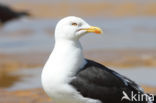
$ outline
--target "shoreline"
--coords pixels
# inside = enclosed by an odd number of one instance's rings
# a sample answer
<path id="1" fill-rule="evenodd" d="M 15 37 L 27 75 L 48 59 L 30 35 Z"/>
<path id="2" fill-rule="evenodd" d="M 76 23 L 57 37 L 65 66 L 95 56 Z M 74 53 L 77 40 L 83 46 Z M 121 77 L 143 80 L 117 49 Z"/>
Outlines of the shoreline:
<path id="1" fill-rule="evenodd" d="M 43 90 L 42 88 L 34 88 L 36 89 L 21 90 L 13 91 L 9 91 L 1 89 L 0 90 L 0 103 L 21 103 L 21 102 L 25 103 L 29 102 L 27 103 L 54 103 L 51 101 L 53 100 L 49 98 Z M 146 93 L 156 94 L 156 87 L 143 86 L 143 89 L 144 87 Z M 4 98 L 7 97 L 7 99 Z"/>
<path id="2" fill-rule="evenodd" d="M 84 54 L 86 58 L 93 60 L 108 66 L 113 67 L 122 68 L 141 67 L 156 67 L 156 51 L 155 49 L 151 50 L 153 49 L 144 50 L 146 49 L 109 49 L 107 50 L 98 50 L 84 51 Z M 1 69 L 4 68 L 8 70 L 16 70 L 24 68 L 33 68 L 40 67 L 44 66 L 44 65 L 48 58 L 50 54 L 50 51 L 43 52 L 37 51 L 32 51 L 34 52 L 29 52 L 11 53 L 0 53 L 0 57 L 3 58 L 0 62 L 0 67 Z"/>

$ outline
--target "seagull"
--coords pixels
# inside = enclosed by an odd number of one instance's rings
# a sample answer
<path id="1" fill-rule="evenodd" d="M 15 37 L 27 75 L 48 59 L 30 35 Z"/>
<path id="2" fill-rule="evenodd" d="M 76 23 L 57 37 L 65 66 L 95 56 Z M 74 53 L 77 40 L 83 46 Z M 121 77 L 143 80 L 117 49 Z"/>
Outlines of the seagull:
<path id="1" fill-rule="evenodd" d="M 123 95 L 123 91 L 125 93 L 127 97 L 131 97 L 131 91 L 135 94 L 139 93 L 139 95 L 144 94 L 144 92 L 142 88 L 133 81 L 122 75 L 112 70 L 101 64 L 91 60 L 87 59 L 84 57 L 82 47 L 79 40 L 81 37 L 89 33 L 101 34 L 103 32 L 102 31 L 99 27 L 91 26 L 81 18 L 73 16 L 69 16 L 62 19 L 57 23 L 55 30 L 55 43 L 54 48 L 47 61 L 43 69 L 41 77 L 41 80 L 44 91 L 48 94 L 49 97 L 51 97 L 54 103 L 153 103 L 148 100 L 144 100 L 140 102 L 136 101 L 130 101 L 130 99 L 122 99 Z"/>
<path id="2" fill-rule="evenodd" d="M 0 23 L 3 24 L 11 20 L 19 18 L 23 16 L 29 16 L 30 14 L 24 11 L 20 12 L 17 12 L 13 10 L 9 7 L 5 5 L 1 4 L 0 5 Z"/>

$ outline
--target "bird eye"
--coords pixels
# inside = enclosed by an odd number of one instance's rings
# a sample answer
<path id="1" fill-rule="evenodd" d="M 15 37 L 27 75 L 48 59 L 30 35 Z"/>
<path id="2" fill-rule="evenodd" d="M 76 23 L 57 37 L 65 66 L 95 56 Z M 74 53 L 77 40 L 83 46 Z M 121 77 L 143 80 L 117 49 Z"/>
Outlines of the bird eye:
<path id="1" fill-rule="evenodd" d="M 75 23 L 72 23 L 73 26 L 77 26 L 79 24 Z"/>

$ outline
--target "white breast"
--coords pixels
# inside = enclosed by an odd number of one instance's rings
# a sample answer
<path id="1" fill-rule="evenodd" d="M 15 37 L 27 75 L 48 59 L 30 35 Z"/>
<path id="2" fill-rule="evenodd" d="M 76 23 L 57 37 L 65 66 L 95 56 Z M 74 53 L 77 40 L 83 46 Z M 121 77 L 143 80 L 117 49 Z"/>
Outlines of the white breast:
<path id="1" fill-rule="evenodd" d="M 75 73 L 86 64 L 86 62 L 83 56 L 80 43 L 78 42 L 74 43 L 76 42 L 67 41 L 63 42 L 64 41 L 56 43 L 54 49 L 47 62 L 42 72 L 42 84 L 44 89 L 47 93 L 52 99 L 55 103 L 101 103 L 100 101 L 87 98 L 85 98 L 78 93 L 69 83 L 74 77 Z M 69 44 L 66 44 L 67 43 Z"/>

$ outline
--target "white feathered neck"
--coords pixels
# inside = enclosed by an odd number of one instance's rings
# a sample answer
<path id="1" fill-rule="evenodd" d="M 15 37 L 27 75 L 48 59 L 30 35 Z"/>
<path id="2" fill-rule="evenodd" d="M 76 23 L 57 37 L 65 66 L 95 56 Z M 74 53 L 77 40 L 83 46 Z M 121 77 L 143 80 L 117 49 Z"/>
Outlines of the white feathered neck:
<path id="1" fill-rule="evenodd" d="M 81 68 L 86 64 L 86 62 L 83 56 L 82 49 L 80 44 L 79 41 L 67 40 L 59 40 L 57 41 L 56 42 L 54 48 L 43 70 L 42 75 L 42 80 L 44 87 L 50 87 L 57 88 L 59 85 L 67 83 L 71 80 L 73 75 Z"/>

